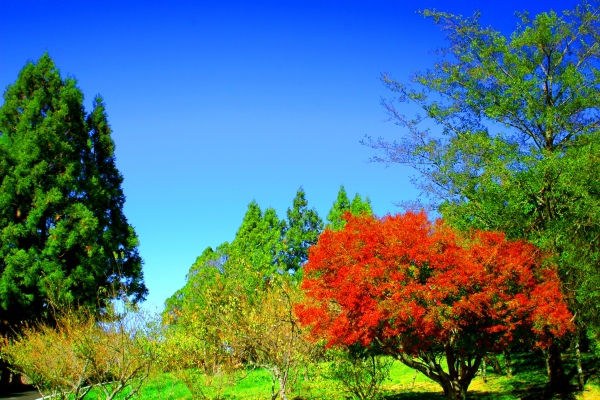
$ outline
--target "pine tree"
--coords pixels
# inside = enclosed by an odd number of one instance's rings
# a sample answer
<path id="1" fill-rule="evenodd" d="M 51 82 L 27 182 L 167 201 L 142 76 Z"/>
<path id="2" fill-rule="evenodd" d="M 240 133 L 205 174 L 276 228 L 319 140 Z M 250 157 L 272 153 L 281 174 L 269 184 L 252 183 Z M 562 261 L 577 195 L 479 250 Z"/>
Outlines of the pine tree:
<path id="1" fill-rule="evenodd" d="M 51 58 L 45 53 L 36 63 L 28 63 L 20 73 L 17 81 L 6 90 L 0 116 L 0 318 L 11 323 L 38 318 L 46 313 L 48 302 L 77 304 L 93 307 L 115 295 L 130 295 L 134 301 L 142 301 L 148 290 L 144 285 L 136 233 L 123 214 L 124 196 L 121 186 L 123 179 L 115 165 L 114 146 L 102 99 L 96 97 L 92 113 L 86 114 L 83 105 L 83 96 L 74 79 L 62 79 Z"/>

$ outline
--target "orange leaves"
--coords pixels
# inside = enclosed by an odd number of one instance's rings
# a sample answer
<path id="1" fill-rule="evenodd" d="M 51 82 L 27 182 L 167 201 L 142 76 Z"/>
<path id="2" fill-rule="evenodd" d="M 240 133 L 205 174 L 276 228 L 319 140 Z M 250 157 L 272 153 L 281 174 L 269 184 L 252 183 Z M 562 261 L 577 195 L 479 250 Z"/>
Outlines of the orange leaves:
<path id="1" fill-rule="evenodd" d="M 392 341 L 406 353 L 426 351 L 428 347 L 441 344 L 451 338 L 453 343 L 478 343 L 489 351 L 493 347 L 510 343 L 516 335 L 538 334 L 539 344 L 548 343 L 552 335 L 562 335 L 571 329 L 570 316 L 559 290 L 559 282 L 555 272 L 547 268 L 542 271 L 543 255 L 536 247 L 521 241 L 508 241 L 502 233 L 474 232 L 468 236 L 462 236 L 439 221 L 435 224 L 429 222 L 425 213 L 409 213 L 381 218 L 346 215 L 347 223 L 342 231 L 326 230 L 309 252 L 302 288 L 307 295 L 307 300 L 296 311 L 302 323 L 311 326 L 313 338 L 325 338 L 330 346 L 357 343 L 367 344 L 376 339 L 383 342 Z"/>

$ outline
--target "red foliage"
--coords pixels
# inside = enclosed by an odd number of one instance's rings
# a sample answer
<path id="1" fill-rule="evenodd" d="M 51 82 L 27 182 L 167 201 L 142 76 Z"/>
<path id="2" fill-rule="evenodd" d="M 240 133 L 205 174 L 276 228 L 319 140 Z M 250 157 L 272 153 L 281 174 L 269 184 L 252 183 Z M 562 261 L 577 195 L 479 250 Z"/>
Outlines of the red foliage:
<path id="1" fill-rule="evenodd" d="M 313 338 L 327 340 L 329 346 L 360 344 L 368 345 L 376 339 L 380 343 L 393 345 L 396 351 L 411 355 L 450 344 L 457 353 L 465 352 L 483 354 L 488 351 L 498 351 L 516 340 L 523 342 L 535 338 L 536 344 L 543 347 L 549 345 L 553 337 L 559 337 L 572 329 L 571 316 L 560 294 L 558 277 L 553 267 L 543 265 L 543 254 L 534 246 L 522 241 L 508 241 L 502 233 L 477 231 L 465 238 L 441 223 L 431 224 L 424 213 L 409 213 L 381 218 L 346 215 L 348 222 L 342 231 L 323 231 L 316 245 L 310 248 L 308 262 L 305 267 L 302 287 L 308 299 L 295 310 L 302 324 L 310 325 Z"/>

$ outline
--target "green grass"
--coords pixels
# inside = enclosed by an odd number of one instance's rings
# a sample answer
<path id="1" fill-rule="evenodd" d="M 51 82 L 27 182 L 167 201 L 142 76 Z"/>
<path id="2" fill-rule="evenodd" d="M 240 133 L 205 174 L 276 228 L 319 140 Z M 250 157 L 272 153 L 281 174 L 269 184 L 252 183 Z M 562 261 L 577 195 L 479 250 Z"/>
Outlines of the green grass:
<path id="1" fill-rule="evenodd" d="M 490 365 L 487 369 L 487 383 L 479 375 L 473 380 L 469 388 L 469 398 L 478 400 L 547 399 L 562 399 L 585 400 L 600 399 L 600 369 L 597 358 L 585 356 L 584 360 L 587 382 L 585 390 L 558 397 L 551 394 L 547 389 L 544 359 L 538 354 L 526 353 L 514 357 L 513 364 L 514 375 L 511 380 L 503 374 L 496 374 Z M 392 368 L 390 378 L 383 386 L 385 400 L 444 399 L 441 389 L 438 385 L 420 373 L 415 376 L 415 371 L 396 361 Z M 310 371 L 308 380 L 304 380 L 304 373 L 300 374 L 299 378 L 289 398 L 298 400 L 321 399 L 341 400 L 350 398 L 339 387 L 336 382 L 326 378 L 324 371 L 327 366 L 324 362 L 316 370 Z M 258 369 L 249 372 L 246 377 L 238 381 L 234 386 L 228 387 L 221 392 L 223 399 L 270 399 L 271 387 L 271 375 L 266 371 Z M 137 397 L 143 399 L 162 399 L 166 400 L 193 399 L 186 386 L 171 374 L 161 374 L 153 377 L 143 386 L 140 393 Z M 565 356 L 565 369 L 575 388 L 574 360 Z M 207 390 L 207 398 L 212 398 L 215 392 Z M 95 399 L 96 395 L 90 394 L 86 399 Z"/>

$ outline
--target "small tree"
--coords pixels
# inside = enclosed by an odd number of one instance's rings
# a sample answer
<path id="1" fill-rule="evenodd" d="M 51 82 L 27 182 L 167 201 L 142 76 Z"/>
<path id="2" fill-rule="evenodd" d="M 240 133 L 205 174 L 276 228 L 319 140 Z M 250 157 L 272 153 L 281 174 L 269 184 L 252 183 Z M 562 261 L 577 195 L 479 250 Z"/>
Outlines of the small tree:
<path id="1" fill-rule="evenodd" d="M 328 353 L 332 358 L 328 373 L 329 377 L 337 381 L 344 390 L 351 395 L 360 400 L 367 400 L 379 398 L 381 395 L 381 387 L 384 381 L 389 378 L 391 367 L 393 363 L 393 359 L 389 357 L 367 351 L 360 346 L 353 346 L 358 347 L 359 351 L 353 351 L 353 349 L 332 349 Z"/>
<path id="2" fill-rule="evenodd" d="M 105 321 L 100 323 L 100 329 L 99 334 L 93 337 L 86 337 L 86 340 L 92 340 L 81 351 L 85 357 L 89 357 L 93 374 L 91 382 L 98 388 L 97 397 L 112 400 L 118 397 L 125 400 L 136 396 L 142 386 L 146 381 L 157 358 L 153 337 L 149 336 L 149 321 L 146 314 L 142 311 L 131 309 L 131 304 L 124 304 L 124 309 L 119 311 L 112 307 L 110 314 L 104 316 Z M 91 350 L 90 354 L 85 352 Z"/>
<path id="3" fill-rule="evenodd" d="M 230 256 L 222 266 L 217 261 L 218 253 L 207 250 L 199 260 L 205 264 L 195 266 L 180 296 L 169 300 L 171 308 L 165 312 L 166 334 L 165 346 L 162 351 L 164 362 L 188 387 L 194 398 L 208 398 L 214 395 L 219 397 L 226 387 L 242 377 L 248 368 L 262 368 L 269 372 L 273 378 L 272 397 L 285 399 L 296 378 L 297 367 L 303 366 L 310 358 L 314 346 L 305 339 L 305 332 L 301 329 L 293 312 L 293 306 L 300 293 L 287 274 L 275 275 L 267 280 L 261 273 L 243 259 Z"/>
<path id="4" fill-rule="evenodd" d="M 148 377 L 154 358 L 154 353 L 145 334 L 147 320 L 144 315 L 129 309 L 117 314 L 111 307 L 99 321 L 85 309 L 70 312 L 65 311 L 55 317 L 56 322 L 52 325 L 40 324 L 27 327 L 13 339 L 5 339 L 1 355 L 7 358 L 15 371 L 26 376 L 38 390 L 42 396 L 49 396 L 61 399 L 82 399 L 96 386 L 99 397 L 110 400 L 121 394 L 123 399 L 128 399 L 134 396 Z"/>
<path id="5" fill-rule="evenodd" d="M 516 341 L 526 341 L 545 348 L 572 328 L 569 313 L 561 295 L 556 270 L 550 266 L 544 266 L 542 254 L 537 248 L 522 241 L 507 242 L 503 234 L 477 231 L 463 238 L 441 223 L 432 225 L 424 214 L 408 213 L 379 219 L 364 215 L 358 216 L 346 215 L 347 223 L 342 231 L 326 229 L 310 252 L 302 287 L 307 297 L 307 301 L 296 309 L 302 323 L 310 325 L 313 338 L 325 338 L 329 346 L 369 345 L 375 344 L 406 365 L 419 371 L 442 386 L 446 397 L 453 399 L 464 399 L 469 385 L 486 354 L 508 348 Z"/>
<path id="6" fill-rule="evenodd" d="M 243 296 L 243 292 L 236 293 L 235 278 L 227 276 L 218 263 L 218 253 L 208 248 L 199 259 L 188 276 L 188 283 L 179 294 L 169 300 L 168 307 L 163 316 L 165 327 L 164 341 L 160 347 L 160 360 L 165 370 L 170 371 L 188 387 L 193 399 L 220 398 L 225 388 L 235 383 L 237 373 L 244 366 L 240 361 L 246 357 L 231 345 L 231 333 L 235 326 L 232 322 L 238 296 Z"/>
<path id="7" fill-rule="evenodd" d="M 272 384 L 271 396 L 274 400 L 279 396 L 282 400 L 286 400 L 288 394 L 295 382 L 300 368 L 311 362 L 316 347 L 306 339 L 306 333 L 298 323 L 297 318 L 293 311 L 293 305 L 298 302 L 300 294 L 298 287 L 290 283 L 288 277 L 284 275 L 271 282 L 268 288 L 261 293 L 256 302 L 241 301 L 237 303 L 239 315 L 232 327 L 232 349 L 237 353 L 246 354 L 248 364 L 263 368 L 272 375 Z"/>
<path id="8" fill-rule="evenodd" d="M 72 315 L 61 319 L 55 327 L 44 325 L 26 327 L 21 334 L 11 340 L 5 339 L 2 350 L 2 357 L 9 360 L 14 370 L 26 376 L 31 383 L 44 398 L 48 396 L 59 399 L 83 399 L 91 388 L 89 383 L 93 374 L 90 359 L 82 356 L 81 352 L 88 345 L 86 338 L 92 339 L 97 329 L 93 320 L 76 315 Z"/>

